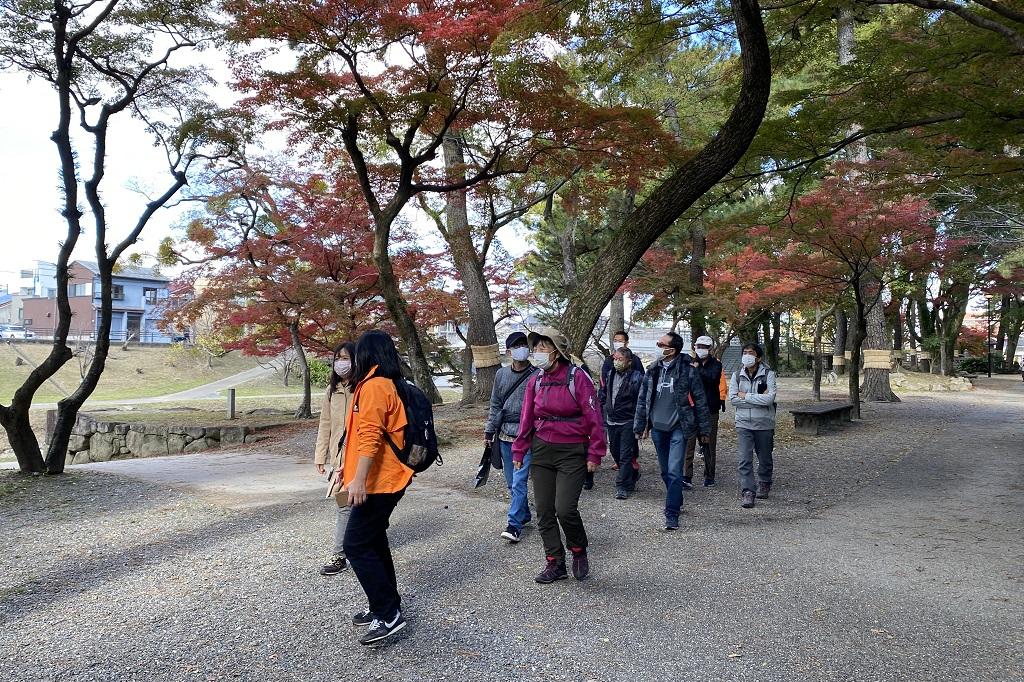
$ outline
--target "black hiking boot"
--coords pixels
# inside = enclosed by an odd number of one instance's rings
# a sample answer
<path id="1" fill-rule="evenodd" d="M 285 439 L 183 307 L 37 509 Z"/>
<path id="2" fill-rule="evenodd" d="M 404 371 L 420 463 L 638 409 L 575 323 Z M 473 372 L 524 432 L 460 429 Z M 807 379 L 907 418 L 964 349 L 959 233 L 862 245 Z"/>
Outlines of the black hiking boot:
<path id="1" fill-rule="evenodd" d="M 586 549 L 572 550 L 572 574 L 576 580 L 584 580 L 589 574 L 589 561 Z"/>
<path id="2" fill-rule="evenodd" d="M 346 569 L 347 565 L 346 558 L 342 555 L 336 555 L 330 562 L 321 567 L 320 572 L 321 575 L 326 576 L 336 575 Z"/>
<path id="3" fill-rule="evenodd" d="M 552 557 L 548 557 L 546 567 L 541 573 L 536 576 L 535 581 L 541 584 L 549 584 L 558 580 L 567 579 L 568 575 L 565 564 L 564 559 Z"/>
<path id="4" fill-rule="evenodd" d="M 742 494 L 742 501 L 741 506 L 744 508 L 753 508 L 755 503 L 755 495 L 754 491 L 748 490 L 744 490 Z"/>
<path id="5" fill-rule="evenodd" d="M 768 499 L 771 488 L 771 483 L 767 483 L 759 482 L 757 488 L 756 497 L 759 499 Z"/>

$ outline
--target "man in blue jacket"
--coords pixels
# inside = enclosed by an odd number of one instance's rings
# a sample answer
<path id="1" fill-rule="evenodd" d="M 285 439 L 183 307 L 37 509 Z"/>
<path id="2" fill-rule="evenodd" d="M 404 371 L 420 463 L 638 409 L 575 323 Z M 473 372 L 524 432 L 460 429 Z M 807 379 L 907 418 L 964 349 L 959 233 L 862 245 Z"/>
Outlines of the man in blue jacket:
<path id="1" fill-rule="evenodd" d="M 612 355 L 613 370 L 602 384 L 599 394 L 607 432 L 609 450 L 618 467 L 615 499 L 626 499 L 634 491 L 639 475 L 639 469 L 637 465 L 638 445 L 633 429 L 633 423 L 637 402 L 644 378 L 643 372 L 634 368 L 632 351 L 623 346 Z"/>

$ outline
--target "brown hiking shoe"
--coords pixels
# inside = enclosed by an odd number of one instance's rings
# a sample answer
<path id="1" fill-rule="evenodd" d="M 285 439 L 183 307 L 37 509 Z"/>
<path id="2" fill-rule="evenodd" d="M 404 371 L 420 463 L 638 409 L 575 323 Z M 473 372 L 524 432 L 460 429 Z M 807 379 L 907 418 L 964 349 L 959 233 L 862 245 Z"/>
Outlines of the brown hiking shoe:
<path id="1" fill-rule="evenodd" d="M 771 488 L 771 483 L 767 483 L 759 482 L 757 488 L 756 497 L 759 499 L 768 499 Z"/>
<path id="2" fill-rule="evenodd" d="M 754 507 L 755 501 L 755 495 L 754 491 L 748 490 L 744 490 L 742 494 L 742 501 L 741 506 L 744 508 L 750 508 Z"/>
<path id="3" fill-rule="evenodd" d="M 564 559 L 552 557 L 547 557 L 547 564 L 545 568 L 535 579 L 536 582 L 542 584 L 549 584 L 562 579 L 567 579 L 568 575 L 565 564 Z"/>

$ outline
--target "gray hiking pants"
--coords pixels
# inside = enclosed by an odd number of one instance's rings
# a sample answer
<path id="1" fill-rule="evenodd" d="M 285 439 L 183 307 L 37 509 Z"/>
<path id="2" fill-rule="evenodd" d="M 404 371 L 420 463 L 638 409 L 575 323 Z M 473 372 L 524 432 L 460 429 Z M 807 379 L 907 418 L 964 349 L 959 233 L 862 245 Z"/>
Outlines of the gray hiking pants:
<path id="1" fill-rule="evenodd" d="M 755 492 L 757 488 L 753 473 L 753 459 L 756 454 L 758 460 L 757 481 L 763 483 L 771 484 L 773 472 L 773 458 L 774 430 L 753 430 L 741 428 L 737 428 L 738 446 L 738 459 L 737 466 L 741 491 L 749 490 Z"/>

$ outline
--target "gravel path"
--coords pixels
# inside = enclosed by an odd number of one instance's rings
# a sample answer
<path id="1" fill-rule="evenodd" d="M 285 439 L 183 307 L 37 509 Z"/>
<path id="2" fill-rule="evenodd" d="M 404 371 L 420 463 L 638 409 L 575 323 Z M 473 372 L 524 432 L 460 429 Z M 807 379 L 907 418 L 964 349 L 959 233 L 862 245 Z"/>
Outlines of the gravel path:
<path id="1" fill-rule="evenodd" d="M 475 445 L 450 448 L 445 464 L 418 479 L 393 518 L 392 540 L 410 628 L 397 641 L 376 649 L 359 648 L 347 617 L 365 604 L 352 574 L 325 579 L 314 572 L 329 551 L 333 528 L 331 508 L 313 492 L 247 508 L 228 508 L 187 488 L 169 487 L 115 474 L 75 470 L 60 479 L 31 479 L 0 473 L 0 511 L 4 552 L 0 560 L 0 680 L 334 680 L 347 677 L 396 680 L 974 680 L 1024 679 L 1024 553 L 1021 548 L 1024 480 L 1024 386 L 995 379 L 971 394 L 912 396 L 899 405 L 865 405 L 865 421 L 834 435 L 811 439 L 780 428 L 774 497 L 749 511 L 738 508 L 732 463 L 735 440 L 726 426 L 720 450 L 720 487 L 688 494 L 681 530 L 671 535 L 658 530 L 662 497 L 651 451 L 644 451 L 640 494 L 625 502 L 612 499 L 612 472 L 604 470 L 582 504 L 592 541 L 593 579 L 538 586 L 531 580 L 543 562 L 535 529 L 516 547 L 499 541 L 505 505 L 500 476 L 478 492 L 467 490 L 479 452 Z M 296 428 L 263 452 L 307 452 L 313 435 Z"/>

